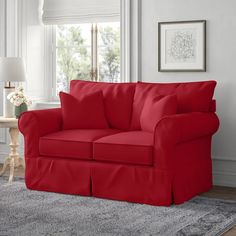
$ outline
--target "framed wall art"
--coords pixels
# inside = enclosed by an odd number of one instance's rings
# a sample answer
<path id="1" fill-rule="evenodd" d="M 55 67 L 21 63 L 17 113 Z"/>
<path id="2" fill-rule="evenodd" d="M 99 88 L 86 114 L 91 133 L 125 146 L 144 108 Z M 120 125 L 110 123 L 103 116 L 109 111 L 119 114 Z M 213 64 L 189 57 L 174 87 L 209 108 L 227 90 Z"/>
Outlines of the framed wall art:
<path id="1" fill-rule="evenodd" d="M 206 72 L 206 20 L 195 20 L 193 21 L 186 21 L 164 22 L 159 22 L 158 25 L 158 71 L 163 72 L 168 72 L 189 71 L 193 72 L 198 71 Z"/>

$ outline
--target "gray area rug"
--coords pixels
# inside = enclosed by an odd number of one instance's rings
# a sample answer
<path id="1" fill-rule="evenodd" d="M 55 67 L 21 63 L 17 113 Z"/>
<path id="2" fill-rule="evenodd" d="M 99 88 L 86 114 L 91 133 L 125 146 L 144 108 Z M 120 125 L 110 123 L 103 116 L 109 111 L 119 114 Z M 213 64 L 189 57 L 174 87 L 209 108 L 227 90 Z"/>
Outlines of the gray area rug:
<path id="1" fill-rule="evenodd" d="M 8 184 L 6 179 L 0 178 L 0 235 L 22 236 L 53 235 L 103 235 L 107 236 L 112 235 L 153 235 L 170 236 L 175 235 L 179 236 L 192 235 L 205 235 L 209 236 L 221 235 L 236 223 L 236 202 L 201 197 L 197 197 L 181 205 L 174 205 L 170 207 L 158 207 L 146 205 L 107 200 L 90 197 L 84 197 L 51 193 L 26 190 L 23 180 L 17 180 L 10 185 Z"/>

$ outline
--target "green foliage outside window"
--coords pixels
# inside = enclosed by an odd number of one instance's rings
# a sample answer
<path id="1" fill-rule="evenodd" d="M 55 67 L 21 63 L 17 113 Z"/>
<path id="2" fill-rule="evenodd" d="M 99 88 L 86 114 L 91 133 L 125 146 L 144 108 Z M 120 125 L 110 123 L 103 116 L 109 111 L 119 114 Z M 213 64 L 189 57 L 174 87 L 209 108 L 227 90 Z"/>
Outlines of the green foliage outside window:
<path id="1" fill-rule="evenodd" d="M 100 55 L 101 61 L 99 64 L 99 79 L 102 81 L 119 82 L 120 80 L 120 31 L 109 26 L 105 26 L 107 27 L 101 27 L 99 32 L 101 37 L 102 45 L 100 48 Z"/>
<path id="2" fill-rule="evenodd" d="M 56 77 L 57 93 L 62 90 L 68 90 L 69 82 L 76 79 L 85 80 L 91 80 L 91 33 L 90 35 L 91 24 L 85 25 L 61 25 L 57 26 L 56 41 Z M 119 27 L 113 27 L 106 24 L 99 25 L 98 47 L 99 81 L 105 81 L 120 82 L 120 34 Z"/>
<path id="3" fill-rule="evenodd" d="M 86 47 L 86 39 L 82 37 L 81 30 L 80 26 L 71 26 L 69 27 L 61 25 L 57 27 L 57 53 L 56 57 L 57 63 L 57 80 L 58 90 L 68 90 L 69 81 L 75 79 L 86 80 L 90 80 L 90 51 L 88 47 Z"/>

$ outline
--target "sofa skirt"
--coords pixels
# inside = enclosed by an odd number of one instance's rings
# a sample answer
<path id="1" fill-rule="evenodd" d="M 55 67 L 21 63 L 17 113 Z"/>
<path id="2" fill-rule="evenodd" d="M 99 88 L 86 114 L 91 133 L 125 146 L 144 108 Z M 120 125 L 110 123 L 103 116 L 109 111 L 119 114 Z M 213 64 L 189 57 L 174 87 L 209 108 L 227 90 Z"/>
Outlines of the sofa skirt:
<path id="1" fill-rule="evenodd" d="M 172 188 L 171 184 L 172 180 L 172 176 L 166 172 L 151 167 L 116 164 L 91 161 L 77 161 L 79 160 L 45 157 L 26 158 L 26 167 L 25 180 L 27 188 L 32 190 L 36 190 L 88 196 L 92 196 L 109 199 L 156 205 L 162 205 L 169 206 L 172 202 Z"/>
<path id="2" fill-rule="evenodd" d="M 66 158 L 39 157 L 34 157 L 26 158 L 26 163 L 25 182 L 28 189 L 53 192 L 86 196 L 92 196 L 109 199 L 161 206 L 168 206 L 174 203 L 180 204 L 190 199 L 196 195 L 209 190 L 212 186 L 211 163 L 210 159 L 203 160 L 196 165 L 191 164 L 191 168 L 186 164 L 181 168 L 181 172 L 177 171 L 171 173 L 165 170 L 161 170 L 156 167 L 120 164 L 105 162 L 75 160 Z"/>

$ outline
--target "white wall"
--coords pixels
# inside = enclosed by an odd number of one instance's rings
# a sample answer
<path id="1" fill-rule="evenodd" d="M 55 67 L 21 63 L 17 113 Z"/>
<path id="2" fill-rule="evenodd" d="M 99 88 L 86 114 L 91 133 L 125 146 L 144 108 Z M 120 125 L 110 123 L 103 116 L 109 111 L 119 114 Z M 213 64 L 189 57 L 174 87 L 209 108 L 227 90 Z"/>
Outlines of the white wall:
<path id="1" fill-rule="evenodd" d="M 221 121 L 220 129 L 214 137 L 213 142 L 213 148 L 212 152 L 214 160 L 214 179 L 216 184 L 222 184 L 236 187 L 236 74 L 235 70 L 236 64 L 236 0 L 230 0 L 224 1 L 222 0 L 173 0 L 142 0 L 142 81 L 161 82 L 186 81 L 209 80 L 216 80 L 218 83 L 215 94 L 217 102 L 217 112 Z M 158 21 L 200 20 L 204 19 L 207 20 L 207 72 L 182 73 L 166 72 L 158 73 Z"/>

